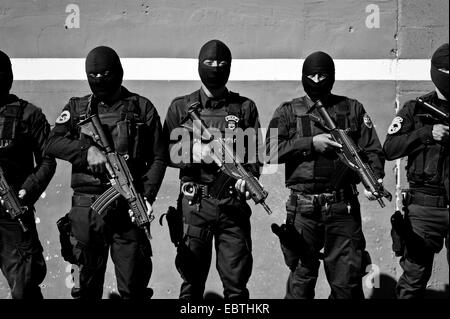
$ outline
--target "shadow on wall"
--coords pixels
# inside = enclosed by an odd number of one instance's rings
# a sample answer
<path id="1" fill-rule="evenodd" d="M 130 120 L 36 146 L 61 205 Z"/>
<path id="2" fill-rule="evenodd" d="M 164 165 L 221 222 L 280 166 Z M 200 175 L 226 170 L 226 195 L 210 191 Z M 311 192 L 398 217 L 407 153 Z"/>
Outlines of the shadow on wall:
<path id="1" fill-rule="evenodd" d="M 386 274 L 380 274 L 379 283 L 380 288 L 376 288 L 372 290 L 372 294 L 367 299 L 396 299 L 395 292 L 397 281 L 392 277 Z M 449 299 L 449 285 L 446 285 L 444 291 L 439 291 L 428 289 L 426 290 L 425 299 Z"/>

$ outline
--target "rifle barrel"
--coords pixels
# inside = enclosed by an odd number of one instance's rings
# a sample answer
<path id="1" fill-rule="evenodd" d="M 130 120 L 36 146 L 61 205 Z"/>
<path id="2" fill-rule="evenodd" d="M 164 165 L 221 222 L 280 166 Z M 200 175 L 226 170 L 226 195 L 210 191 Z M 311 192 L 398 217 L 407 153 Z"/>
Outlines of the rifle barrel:
<path id="1" fill-rule="evenodd" d="M 447 123 L 448 126 L 450 115 L 438 109 L 437 108 L 437 107 L 425 101 L 421 98 L 418 98 L 417 101 L 423 105 L 436 116 L 441 120 Z"/>

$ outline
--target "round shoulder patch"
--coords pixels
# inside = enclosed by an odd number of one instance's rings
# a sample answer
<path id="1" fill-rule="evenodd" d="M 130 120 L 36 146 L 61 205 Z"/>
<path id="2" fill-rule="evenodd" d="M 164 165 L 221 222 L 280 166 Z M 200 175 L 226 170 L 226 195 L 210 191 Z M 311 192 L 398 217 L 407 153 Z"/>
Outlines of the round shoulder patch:
<path id="1" fill-rule="evenodd" d="M 394 134 L 398 132 L 401 128 L 402 126 L 403 118 L 402 118 L 398 116 L 394 118 L 388 130 L 388 134 Z"/>
<path id="2" fill-rule="evenodd" d="M 70 112 L 67 110 L 66 110 L 61 113 L 61 115 L 55 120 L 56 124 L 63 124 L 69 121 L 70 117 Z"/>
<path id="3" fill-rule="evenodd" d="M 373 123 L 371 119 L 367 113 L 365 113 L 363 117 L 364 124 L 370 129 L 373 127 Z"/>

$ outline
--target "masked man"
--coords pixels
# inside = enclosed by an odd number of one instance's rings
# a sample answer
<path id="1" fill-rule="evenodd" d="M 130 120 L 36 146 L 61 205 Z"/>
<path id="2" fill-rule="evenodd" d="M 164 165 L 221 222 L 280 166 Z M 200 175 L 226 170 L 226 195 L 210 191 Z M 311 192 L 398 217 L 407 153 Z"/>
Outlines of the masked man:
<path id="1" fill-rule="evenodd" d="M 56 166 L 55 160 L 43 155 L 44 145 L 50 131 L 50 127 L 41 109 L 10 93 L 13 80 L 13 76 L 10 59 L 4 52 L 0 51 L 0 167 L 8 184 L 13 190 L 27 209 L 26 213 L 20 219 L 24 227 L 20 224 L 19 220 L 11 218 L 2 202 L 0 206 L 0 267 L 11 289 L 11 296 L 15 299 L 42 299 L 42 294 L 39 286 L 45 278 L 46 272 L 46 265 L 42 254 L 43 249 L 39 240 L 34 217 L 34 205 L 46 188 L 55 172 Z"/>
<path id="2" fill-rule="evenodd" d="M 47 153 L 63 160 L 69 161 L 72 165 L 71 187 L 73 188 L 72 207 L 68 215 L 71 227 L 72 258 L 79 267 L 79 297 L 84 298 L 102 298 L 104 278 L 108 257 L 108 249 L 110 248 L 112 260 L 115 266 L 118 290 L 122 298 L 147 298 L 147 287 L 152 272 L 151 247 L 143 230 L 137 227 L 129 216 L 127 203 L 121 198 L 112 204 L 101 217 L 89 208 L 97 198 L 108 188 L 105 167 L 106 158 L 100 147 L 89 137 L 80 133 L 79 121 L 97 113 L 114 150 L 126 158 L 137 189 L 146 198 L 149 209 L 155 199 L 165 172 L 166 150 L 161 137 L 162 129 L 159 116 L 155 108 L 149 100 L 122 87 L 123 70 L 118 56 L 114 50 L 108 47 L 101 46 L 90 51 L 86 59 L 86 73 L 92 94 L 79 98 L 71 98 L 59 117 L 50 135 L 46 149 Z"/>
<path id="3" fill-rule="evenodd" d="M 397 297 L 401 299 L 412 298 L 423 298 L 428 281 L 431 277 L 434 254 L 440 252 L 445 238 L 448 258 L 449 220 L 448 200 L 449 190 L 449 149 L 448 145 L 449 127 L 448 119 L 449 109 L 448 101 L 449 97 L 449 47 L 448 43 L 438 48 L 431 58 L 431 78 L 435 86 L 435 90 L 421 97 L 421 100 L 433 106 L 440 111 L 447 114 L 447 121 L 440 120 L 420 102 L 415 100 L 407 102 L 394 119 L 389 129 L 384 146 L 384 151 L 388 160 L 393 160 L 407 156 L 407 177 L 409 184 L 409 190 L 405 192 L 403 203 L 405 214 L 405 223 L 414 236 L 404 236 L 404 247 L 400 264 L 404 271 L 397 284 Z"/>
<path id="4" fill-rule="evenodd" d="M 244 181 L 231 178 L 220 172 L 218 165 L 210 160 L 211 150 L 209 141 L 183 140 L 174 132 L 184 124 L 192 128 L 192 121 L 186 121 L 188 107 L 194 103 L 199 103 L 198 107 L 201 118 L 209 128 L 214 129 L 221 134 L 252 128 L 256 134 L 260 126 L 257 109 L 253 101 L 228 90 L 226 86 L 230 72 L 232 58 L 229 48 L 221 41 L 213 40 L 206 43 L 200 50 L 198 69 L 202 84 L 200 89 L 188 95 L 176 98 L 169 107 L 164 125 L 164 134 L 168 141 L 171 152 L 170 165 L 180 169 L 181 193 L 178 202 L 178 211 L 183 215 L 184 229 L 182 242 L 178 247 L 176 266 L 183 279 L 179 298 L 197 300 L 202 298 L 211 261 L 212 241 L 214 237 L 217 256 L 216 266 L 224 287 L 224 298 L 249 299 L 249 293 L 246 286 L 252 271 L 252 247 L 250 233 L 250 208 L 246 202 L 247 193 Z M 188 153 L 193 155 L 180 161 L 174 158 L 181 144 L 187 145 Z M 260 166 L 255 158 L 244 166 L 258 178 Z M 238 154 L 243 160 L 246 154 Z"/>
<path id="5" fill-rule="evenodd" d="M 335 79 L 335 67 L 332 58 L 324 52 L 315 52 L 307 57 L 303 65 L 302 84 L 307 95 L 282 104 L 277 108 L 269 125 L 269 133 L 266 139 L 266 146 L 271 154 L 276 154 L 271 148 L 278 148 L 278 157 L 270 160 L 285 164 L 285 184 L 291 191 L 286 205 L 287 211 L 286 227 L 293 233 L 289 238 L 299 238 L 295 242 L 282 242 L 281 247 L 287 264 L 291 271 L 287 283 L 286 299 L 312 299 L 315 295 L 314 291 L 318 275 L 320 250 L 324 248 L 323 258 L 326 276 L 331 289 L 330 299 L 364 298 L 362 287 L 362 278 L 364 270 L 365 240 L 361 226 L 360 205 L 357 196 L 356 185 L 360 180 L 338 158 L 336 152 L 341 146 L 333 140 L 324 127 L 317 110 L 307 113 L 318 99 L 322 102 L 338 128 L 348 130 L 350 137 L 364 150 L 377 178 L 384 177 L 384 159 L 380 143 L 371 119 L 359 102 L 344 96 L 338 96 L 331 93 Z M 277 129 L 279 134 L 272 134 L 270 129 Z M 373 194 L 366 192 L 367 197 L 374 199 Z"/>

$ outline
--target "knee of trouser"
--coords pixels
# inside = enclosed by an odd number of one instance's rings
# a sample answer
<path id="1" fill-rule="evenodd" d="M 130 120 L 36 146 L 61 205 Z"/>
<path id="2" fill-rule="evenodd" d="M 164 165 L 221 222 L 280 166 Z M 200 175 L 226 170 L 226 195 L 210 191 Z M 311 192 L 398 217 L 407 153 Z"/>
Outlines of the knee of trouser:
<path id="1" fill-rule="evenodd" d="M 39 284 L 43 281 L 46 275 L 47 270 L 45 260 L 43 254 L 43 249 L 41 244 L 37 238 L 37 234 L 29 234 L 33 237 L 31 240 L 23 242 L 19 245 L 18 245 L 17 249 L 19 256 L 19 260 L 17 261 L 20 266 L 25 268 L 23 273 L 27 278 L 26 280 L 34 285 Z"/>
<path id="2" fill-rule="evenodd" d="M 199 267 L 195 261 L 196 257 L 194 253 L 189 249 L 189 244 L 184 241 L 179 244 L 177 248 L 177 252 L 175 260 L 175 265 L 178 271 L 183 279 L 188 282 L 192 282 L 196 281 L 198 272 L 196 268 Z"/>
<path id="3" fill-rule="evenodd" d="M 83 272 L 99 269 L 103 267 L 107 260 L 108 255 L 104 253 L 105 247 L 98 246 L 98 247 L 87 246 L 79 241 L 72 237 L 71 240 L 74 244 L 73 246 L 73 250 L 74 264 L 80 266 L 82 265 Z"/>
<path id="4" fill-rule="evenodd" d="M 80 242 L 84 245 L 95 245 L 103 243 L 105 241 L 104 226 L 104 222 L 100 216 L 92 211 L 91 207 L 73 206 L 69 212 L 68 217 L 70 222 L 70 226 L 71 234 Z"/>
<path id="5" fill-rule="evenodd" d="M 11 261 L 17 264 L 16 269 L 16 273 L 13 274 L 14 277 L 11 289 L 11 294 L 13 299 L 26 299 L 30 298 L 37 299 L 41 299 L 42 297 L 39 286 L 45 278 L 47 270 L 45 260 L 42 254 L 42 250 L 38 247 L 26 248 L 22 247 L 18 247 L 19 260 Z M 7 281 L 11 281 L 10 277 Z"/>
<path id="6" fill-rule="evenodd" d="M 436 234 L 435 235 L 431 235 L 427 233 L 424 233 L 424 239 L 425 245 L 428 250 L 432 251 L 436 254 L 438 254 L 442 249 L 444 245 L 445 238 L 442 237 Z"/>
<path id="7" fill-rule="evenodd" d="M 413 247 L 412 245 L 408 245 L 408 242 L 405 248 L 404 257 L 404 258 L 410 262 L 411 264 L 420 265 L 432 265 L 434 257 L 434 252 L 425 246 L 417 247 Z"/>
<path id="8" fill-rule="evenodd" d="M 140 257 L 144 262 L 150 260 L 153 255 L 152 247 L 150 242 L 147 237 L 144 230 L 136 226 L 137 236 L 137 244 L 139 249 Z"/>
<path id="9" fill-rule="evenodd" d="M 184 230 L 184 234 L 182 242 L 178 245 L 175 263 L 176 267 L 183 279 L 189 282 L 196 281 L 200 279 L 202 275 L 202 260 L 198 256 L 199 252 L 195 250 L 202 249 L 211 241 L 213 234 L 207 229 L 189 225 L 185 225 Z"/>
<path id="10" fill-rule="evenodd" d="M 273 224 L 272 226 L 272 230 L 279 238 L 281 248 L 285 262 L 291 271 L 295 271 L 298 264 L 300 262 L 306 266 L 312 265 L 321 257 L 320 253 L 316 252 L 314 247 L 307 243 L 304 238 L 302 233 L 302 229 L 296 227 L 287 220 L 287 223 L 280 226 Z"/>
<path id="11" fill-rule="evenodd" d="M 300 256 L 296 251 L 292 250 L 284 245 L 280 243 L 281 248 L 283 255 L 285 263 L 292 272 L 295 271 L 300 260 Z"/>

